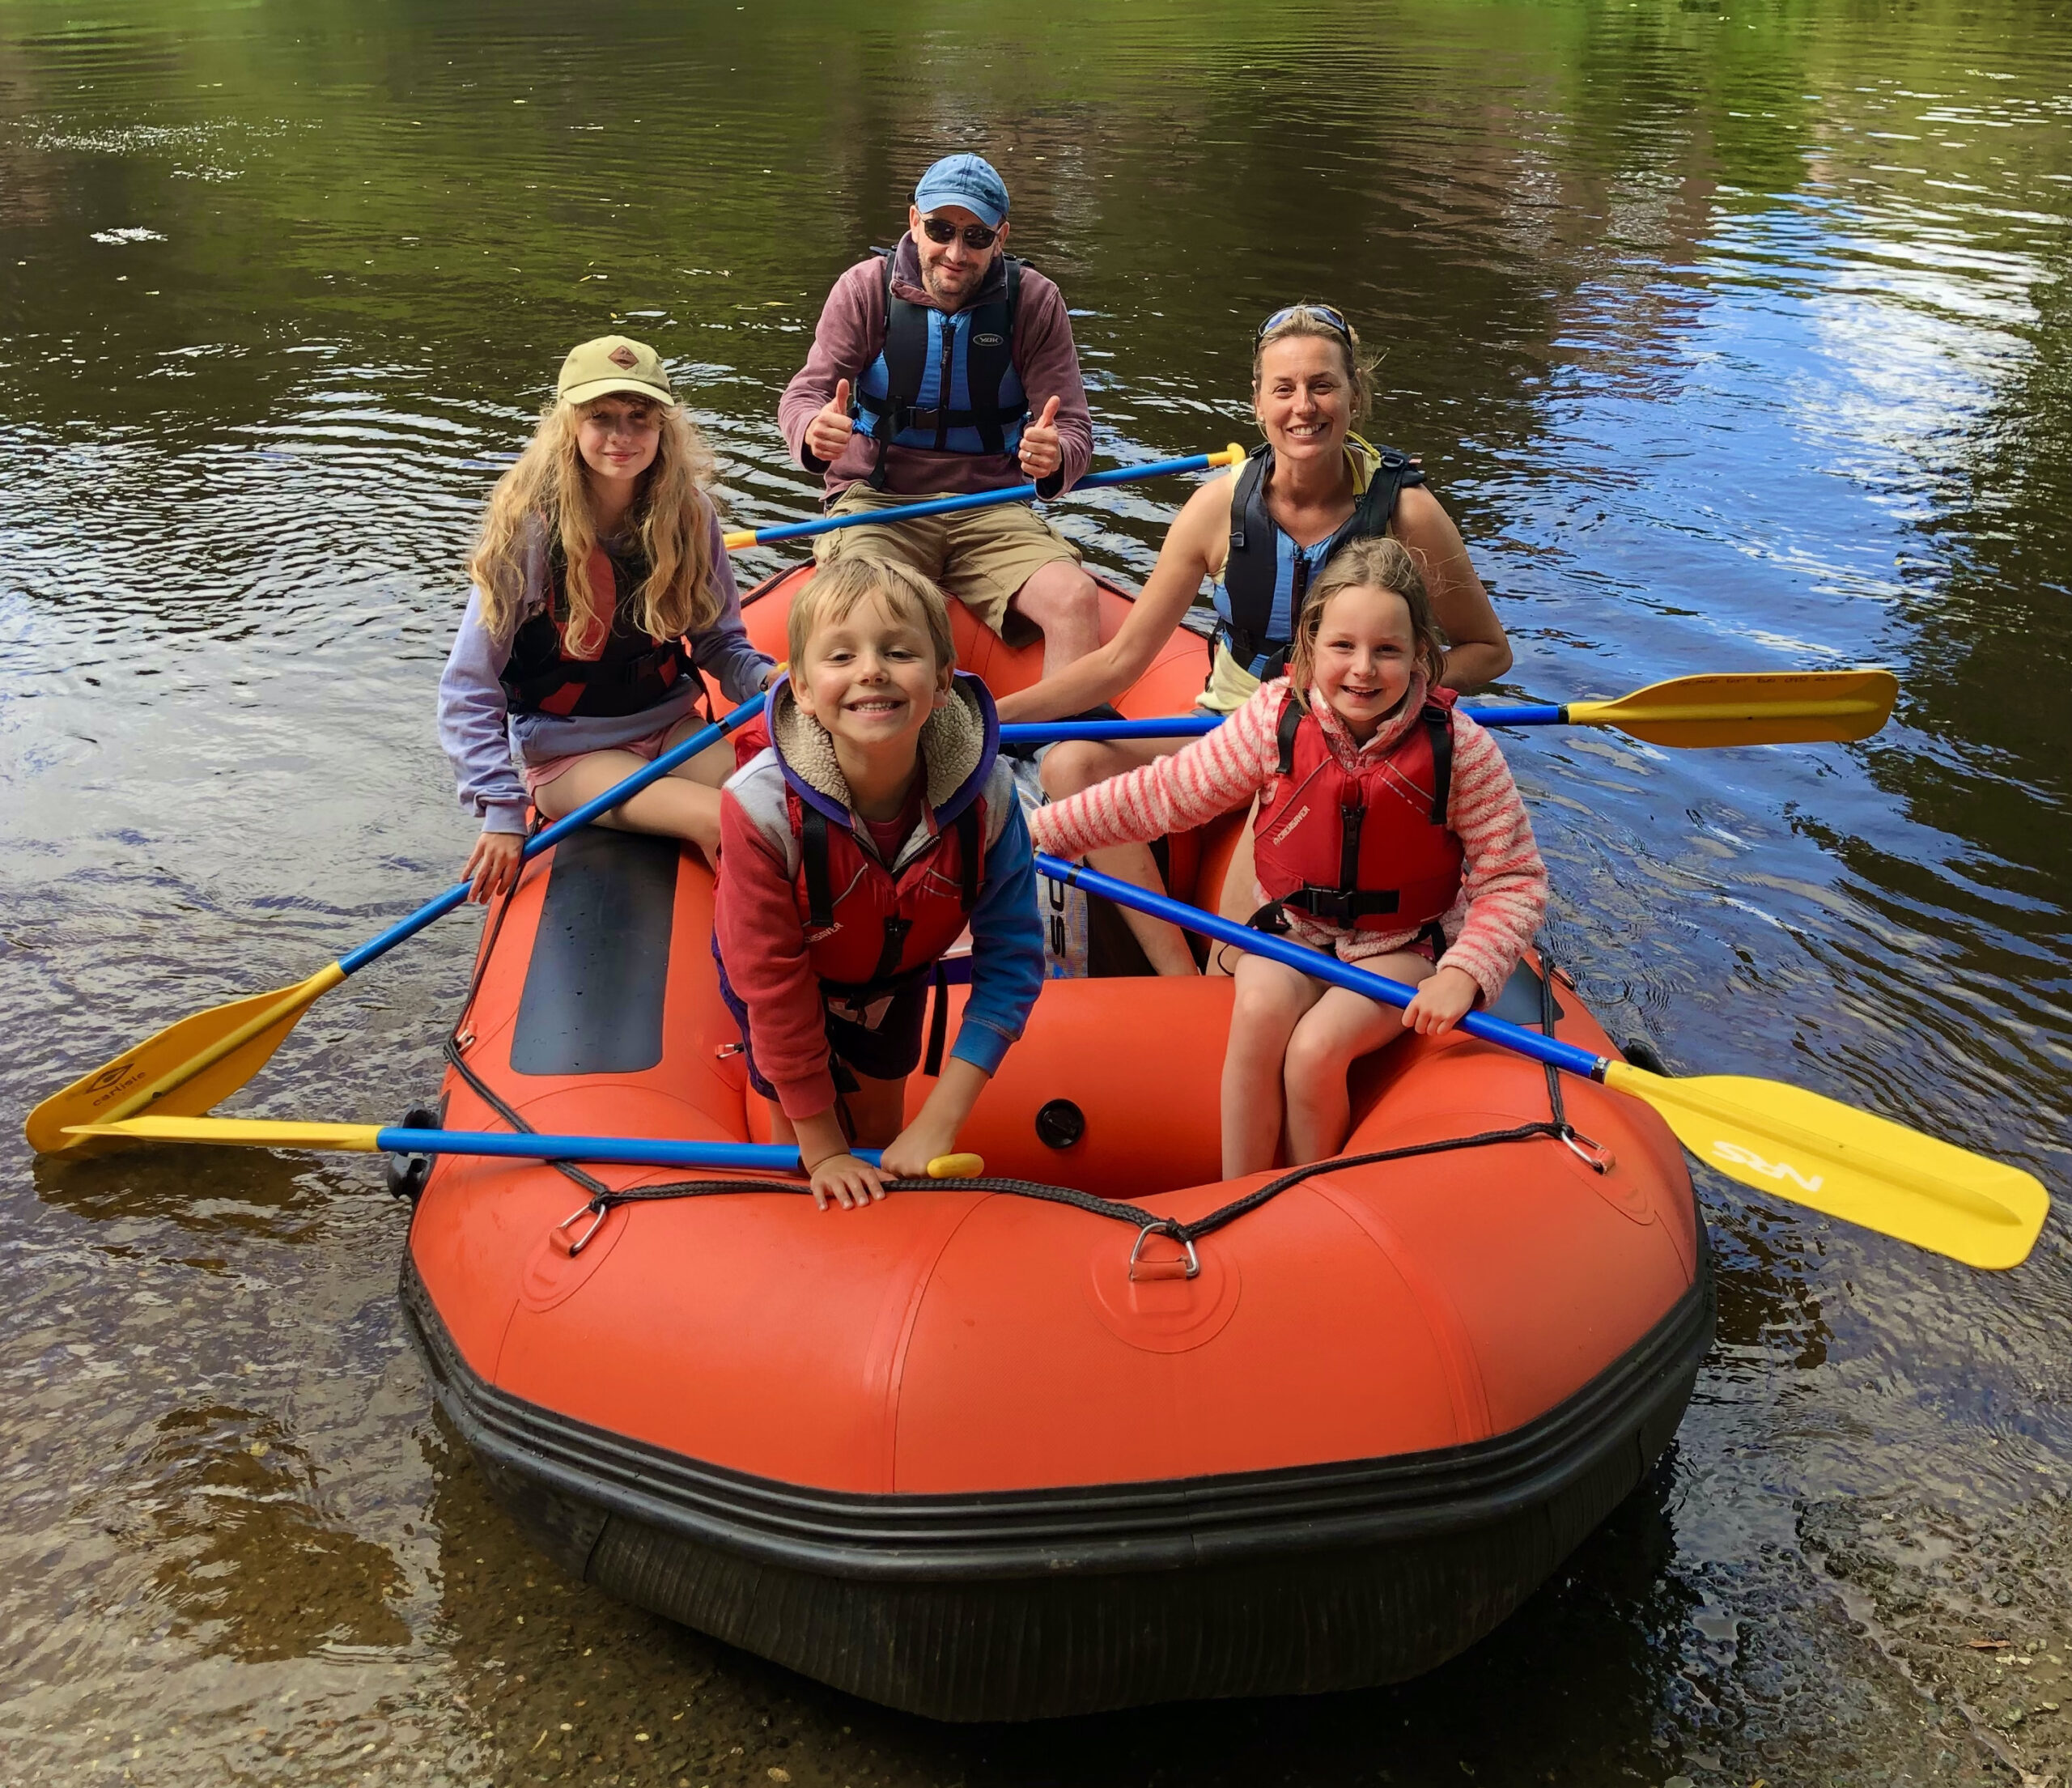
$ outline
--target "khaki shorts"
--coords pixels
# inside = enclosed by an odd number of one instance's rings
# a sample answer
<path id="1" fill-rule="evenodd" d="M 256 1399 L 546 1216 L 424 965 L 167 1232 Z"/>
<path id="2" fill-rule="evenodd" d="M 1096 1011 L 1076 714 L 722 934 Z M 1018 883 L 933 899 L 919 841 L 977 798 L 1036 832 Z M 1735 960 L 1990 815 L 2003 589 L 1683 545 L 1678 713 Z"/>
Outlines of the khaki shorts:
<path id="1" fill-rule="evenodd" d="M 1012 646 L 1033 643 L 1042 636 L 1033 626 L 1008 610 L 1013 598 L 1034 573 L 1055 561 L 1081 564 L 1081 554 L 1023 502 L 929 516 L 885 526 L 861 525 L 822 533 L 815 541 L 816 561 L 826 565 L 846 557 L 868 557 L 902 563 L 936 582 Z M 884 494 L 858 483 L 845 490 L 830 512 L 835 516 L 901 506 L 930 499 Z"/>

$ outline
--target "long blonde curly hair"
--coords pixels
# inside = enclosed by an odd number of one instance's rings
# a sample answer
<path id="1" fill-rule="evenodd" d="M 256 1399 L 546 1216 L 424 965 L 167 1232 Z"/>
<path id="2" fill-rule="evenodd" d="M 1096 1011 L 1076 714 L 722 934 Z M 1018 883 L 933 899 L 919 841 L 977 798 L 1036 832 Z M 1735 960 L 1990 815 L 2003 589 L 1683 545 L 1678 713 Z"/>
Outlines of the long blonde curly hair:
<path id="1" fill-rule="evenodd" d="M 479 538 L 467 562 L 467 574 L 480 593 L 482 620 L 493 639 L 510 639 L 522 618 L 529 526 L 541 528 L 550 554 L 557 550 L 566 567 L 566 643 L 571 654 L 590 658 L 601 652 L 611 626 L 614 592 L 592 588 L 589 567 L 598 541 L 578 440 L 579 424 L 599 399 L 580 406 L 555 401 L 544 412 L 533 440 L 491 493 Z M 656 457 L 644 475 L 629 518 L 649 572 L 635 597 L 638 622 L 652 638 L 661 640 L 702 631 L 717 618 L 724 601 L 715 583 L 711 531 L 715 508 L 707 489 L 715 472 L 715 456 L 681 406 L 659 406 L 660 428 Z"/>

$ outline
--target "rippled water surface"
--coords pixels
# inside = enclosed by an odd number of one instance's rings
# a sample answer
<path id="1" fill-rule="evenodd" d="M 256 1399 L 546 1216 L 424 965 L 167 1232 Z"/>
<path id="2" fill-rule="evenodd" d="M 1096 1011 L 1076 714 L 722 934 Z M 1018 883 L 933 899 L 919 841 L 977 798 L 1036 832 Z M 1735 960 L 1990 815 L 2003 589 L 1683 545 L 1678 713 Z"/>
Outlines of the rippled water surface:
<path id="1" fill-rule="evenodd" d="M 1895 722 L 1866 745 L 1671 754 L 1597 733 L 1533 736 L 1510 748 L 1555 876 L 1554 945 L 1616 1034 L 1651 1036 L 1674 1066 L 1788 1077 L 2021 1163 L 2070 1193 L 2072 660 L 2072 19 L 2039 0 L 1344 4 L 606 4 L 0 2 L 0 1107 L 11 1115 L 175 1015 L 304 975 L 446 884 L 467 844 L 431 722 L 472 520 L 571 342 L 617 325 L 662 346 L 720 451 L 734 516 L 758 524 L 810 511 L 772 416 L 832 276 L 898 227 L 915 172 L 949 146 L 985 149 L 1013 183 L 1017 245 L 1066 290 L 1110 463 L 1250 439 L 1244 372 L 1256 318 L 1298 294 L 1331 297 L 1384 350 L 1378 435 L 1423 452 L 1516 641 L 1509 694 L 1606 696 L 1674 673 L 1889 663 L 1904 682 Z M 265 1155 L 36 1162 L 0 1124 L 0 1782 L 903 1783 L 2038 1782 L 2072 1769 L 2072 1267 L 2060 1217 L 2022 1270 L 1989 1277 L 1704 1179 L 1722 1274 L 1722 1334 L 1675 1450 L 1652 1481 L 1508 1627 L 1425 1682 L 1371 1695 L 1154 1712 L 1017 1731 L 943 1730 L 864 1707 L 631 1612 L 561 1578 L 499 1514 L 439 1421 L 393 1299 L 403 1219 L 372 1164 Z M 461 996 L 473 922 L 452 919 L 330 996 L 234 1105 L 254 1114 L 385 1121 L 436 1085 L 439 1027 Z M 1140 579 L 1180 491 L 1147 485 L 1065 505 L 1060 523 L 1111 573 Z"/>

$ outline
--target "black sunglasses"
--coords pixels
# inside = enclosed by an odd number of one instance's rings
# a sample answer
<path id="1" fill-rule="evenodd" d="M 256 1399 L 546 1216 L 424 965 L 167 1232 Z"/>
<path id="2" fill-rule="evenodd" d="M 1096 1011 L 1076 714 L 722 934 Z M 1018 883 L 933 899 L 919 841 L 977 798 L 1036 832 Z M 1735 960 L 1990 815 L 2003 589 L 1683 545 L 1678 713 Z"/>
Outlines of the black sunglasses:
<path id="1" fill-rule="evenodd" d="M 1345 341 L 1349 348 L 1353 345 L 1351 327 L 1343 315 L 1331 307 L 1318 304 L 1299 304 L 1276 310 L 1260 325 L 1254 337 L 1255 347 L 1263 342 L 1269 333 L 1292 320 L 1310 316 L 1321 320 Z"/>
<path id="2" fill-rule="evenodd" d="M 922 227 L 930 240 L 938 244 L 946 245 L 961 236 L 965 247 L 975 252 L 986 250 L 993 244 L 997 233 L 995 229 L 976 224 L 960 227 L 945 219 L 931 216 L 922 219 Z"/>

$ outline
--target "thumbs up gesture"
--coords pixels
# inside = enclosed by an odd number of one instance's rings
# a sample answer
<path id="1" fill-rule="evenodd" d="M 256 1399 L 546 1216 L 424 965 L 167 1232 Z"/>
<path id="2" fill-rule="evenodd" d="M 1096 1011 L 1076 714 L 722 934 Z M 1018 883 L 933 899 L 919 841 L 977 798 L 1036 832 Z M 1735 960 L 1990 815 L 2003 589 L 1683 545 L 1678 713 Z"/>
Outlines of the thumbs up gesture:
<path id="1" fill-rule="evenodd" d="M 814 415 L 806 429 L 805 444 L 817 459 L 831 465 L 846 448 L 853 431 L 853 423 L 848 413 L 851 390 L 850 382 L 845 379 L 839 380 L 833 398 Z"/>
<path id="2" fill-rule="evenodd" d="M 1025 427 L 1020 443 L 1019 463 L 1025 475 L 1038 481 L 1057 471 L 1062 463 L 1062 447 L 1055 423 L 1060 400 L 1054 395 L 1047 401 L 1039 416 Z"/>

